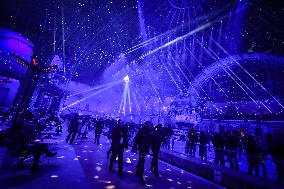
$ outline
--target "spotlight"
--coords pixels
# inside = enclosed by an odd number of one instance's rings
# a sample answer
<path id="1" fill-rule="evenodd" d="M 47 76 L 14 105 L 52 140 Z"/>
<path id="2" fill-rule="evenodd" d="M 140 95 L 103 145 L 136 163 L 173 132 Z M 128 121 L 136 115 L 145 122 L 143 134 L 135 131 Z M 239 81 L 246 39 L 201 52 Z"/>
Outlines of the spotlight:
<path id="1" fill-rule="evenodd" d="M 129 76 L 128 75 L 124 77 L 124 81 L 128 83 L 129 81 Z"/>

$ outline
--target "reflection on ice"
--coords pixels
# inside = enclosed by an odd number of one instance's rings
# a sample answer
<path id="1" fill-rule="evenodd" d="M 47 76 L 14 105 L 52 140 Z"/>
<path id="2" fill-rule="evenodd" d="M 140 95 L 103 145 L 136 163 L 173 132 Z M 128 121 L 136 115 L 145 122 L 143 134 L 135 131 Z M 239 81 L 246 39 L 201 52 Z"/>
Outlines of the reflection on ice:
<path id="1" fill-rule="evenodd" d="M 106 188 L 104 189 L 114 189 L 115 187 L 115 185 L 109 185 L 104 187 Z"/>
<path id="2" fill-rule="evenodd" d="M 96 169 L 97 172 L 99 172 L 103 169 L 99 166 L 97 166 Z"/>
<path id="3" fill-rule="evenodd" d="M 111 182 L 112 181 L 100 180 L 99 181 L 99 182 L 107 184 L 110 184 Z"/>

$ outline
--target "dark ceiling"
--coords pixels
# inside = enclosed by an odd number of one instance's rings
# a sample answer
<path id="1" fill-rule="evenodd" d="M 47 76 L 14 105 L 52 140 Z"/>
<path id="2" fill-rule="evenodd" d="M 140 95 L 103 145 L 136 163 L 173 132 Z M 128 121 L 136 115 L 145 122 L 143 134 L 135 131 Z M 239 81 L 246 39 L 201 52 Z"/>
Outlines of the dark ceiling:
<path id="1" fill-rule="evenodd" d="M 8 28 L 23 34 L 33 42 L 35 46 L 35 52 L 39 57 L 42 63 L 49 64 L 56 53 L 66 62 L 66 68 L 69 75 L 75 80 L 90 84 L 95 83 L 101 76 L 103 71 L 113 63 L 120 54 L 125 52 L 129 48 L 141 43 L 141 37 L 137 5 L 137 1 L 131 0 L 115 0 L 111 1 L 101 0 L 2 0 L 0 8 L 0 28 Z M 284 26 L 283 20 L 284 16 L 281 1 L 247 0 L 249 5 L 242 23 L 243 30 L 239 45 L 241 51 L 247 51 L 252 49 L 261 52 L 270 52 L 274 54 L 283 56 L 284 42 L 283 34 Z M 226 4 L 223 0 L 212 1 L 208 0 L 190 0 L 186 1 L 174 0 L 143 0 L 141 4 L 143 9 L 145 27 L 150 27 L 152 36 L 158 35 L 174 28 L 181 22 L 181 18 L 187 22 L 191 22 L 190 18 L 200 16 L 218 9 Z M 132 61 L 143 54 L 142 49 L 131 54 L 127 57 L 128 61 Z M 188 21 L 186 15 L 182 12 L 185 8 L 192 11 L 188 13 Z M 237 1 L 231 0 L 231 6 L 235 6 Z M 65 40 L 63 44 L 63 37 Z"/>

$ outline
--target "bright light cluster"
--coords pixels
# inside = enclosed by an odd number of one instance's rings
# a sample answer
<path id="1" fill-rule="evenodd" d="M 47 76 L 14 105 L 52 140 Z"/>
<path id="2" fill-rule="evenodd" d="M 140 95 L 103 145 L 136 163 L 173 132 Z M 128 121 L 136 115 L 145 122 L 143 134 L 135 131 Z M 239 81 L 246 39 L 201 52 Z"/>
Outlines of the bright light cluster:
<path id="1" fill-rule="evenodd" d="M 127 84 L 130 80 L 130 79 L 128 75 L 127 74 L 124 78 L 124 80 Z"/>

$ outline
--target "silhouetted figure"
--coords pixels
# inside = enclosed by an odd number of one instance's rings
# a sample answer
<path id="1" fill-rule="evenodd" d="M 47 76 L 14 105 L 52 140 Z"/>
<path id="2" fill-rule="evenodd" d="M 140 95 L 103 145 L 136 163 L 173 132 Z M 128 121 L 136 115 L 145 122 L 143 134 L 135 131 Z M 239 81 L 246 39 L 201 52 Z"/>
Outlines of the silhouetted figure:
<path id="1" fill-rule="evenodd" d="M 204 131 L 201 131 L 200 133 L 199 144 L 200 142 L 199 149 L 199 155 L 201 159 L 207 161 L 207 148 L 208 138 L 205 134 Z"/>
<path id="2" fill-rule="evenodd" d="M 195 130 L 193 129 L 195 128 L 191 128 L 188 133 L 188 138 L 189 152 L 189 156 L 191 157 L 195 157 L 196 150 L 196 146 L 198 139 L 198 137 Z"/>
<path id="3" fill-rule="evenodd" d="M 123 173 L 123 153 L 126 141 L 126 139 L 122 136 L 124 136 L 123 133 L 121 126 L 121 120 L 118 120 L 117 124 L 116 124 L 112 130 L 112 141 L 110 150 L 112 152 L 110 160 L 109 171 L 113 172 L 113 164 L 116 158 L 118 157 L 118 171 L 119 175 L 122 175 Z"/>
<path id="4" fill-rule="evenodd" d="M 268 147 L 268 153 L 270 153 L 273 159 L 276 166 L 277 176 L 277 183 L 281 184 L 283 182 L 284 178 L 284 151 L 283 153 L 284 146 L 283 142 L 279 139 L 281 138 L 273 139 L 273 138 L 271 134 L 267 134 L 266 139 Z"/>
<path id="5" fill-rule="evenodd" d="M 171 125 L 168 125 L 168 127 L 164 127 L 162 130 L 163 136 L 164 136 L 163 145 L 164 148 L 169 150 L 171 149 L 170 146 L 171 142 L 170 141 L 171 138 L 174 133 L 174 132 Z"/>
<path id="6" fill-rule="evenodd" d="M 151 163 L 151 170 L 157 178 L 158 176 L 159 178 L 158 163 L 158 156 L 160 149 L 161 144 L 163 139 L 163 136 L 161 131 L 162 125 L 160 124 L 158 124 L 154 129 L 152 133 L 152 142 L 151 149 L 153 153 L 153 157 Z"/>
<path id="7" fill-rule="evenodd" d="M 82 136 L 81 137 L 81 141 L 84 141 L 82 140 L 87 139 L 88 130 L 89 126 L 89 122 L 86 118 L 85 120 L 82 124 L 82 126 L 80 132 Z"/>
<path id="8" fill-rule="evenodd" d="M 66 142 L 69 142 L 70 139 L 70 144 L 72 144 L 73 143 L 77 133 L 78 133 L 79 125 L 79 116 L 78 114 L 74 114 L 72 118 L 71 119 L 70 123 L 68 127 L 68 133 L 69 133 L 66 139 Z"/>
<path id="9" fill-rule="evenodd" d="M 123 124 L 121 128 L 122 132 L 122 135 L 124 144 L 124 148 L 127 149 L 128 149 L 128 143 L 130 139 L 129 128 L 129 127 L 128 123 L 124 123 L 126 124 Z"/>
<path id="10" fill-rule="evenodd" d="M 55 122 L 56 130 L 56 134 L 58 137 L 61 132 L 62 134 L 62 124 L 58 116 L 54 115 L 53 116 L 53 121 Z"/>
<path id="11" fill-rule="evenodd" d="M 219 164 L 223 166 L 225 165 L 225 157 L 224 159 L 225 153 L 224 151 L 225 141 L 224 139 L 219 133 L 215 132 L 212 139 L 212 143 L 214 147 L 215 157 L 214 162 L 216 165 L 220 165 Z"/>
<path id="12" fill-rule="evenodd" d="M 109 124 L 109 128 L 107 136 L 109 140 L 110 139 L 112 138 L 112 132 L 114 127 L 116 126 L 117 122 L 118 121 L 112 120 Z M 107 152 L 107 157 L 108 159 L 112 151 L 112 147 L 110 146 L 109 150 Z"/>
<path id="13" fill-rule="evenodd" d="M 240 141 L 237 131 L 233 130 L 231 135 L 228 135 L 226 139 L 226 145 L 227 155 L 227 159 L 230 164 L 230 168 L 238 170 L 239 168 L 239 166 L 237 156 L 237 151 Z"/>
<path id="14" fill-rule="evenodd" d="M 146 121 L 143 126 L 139 129 L 135 137 L 134 141 L 133 152 L 135 152 L 137 151 L 137 147 L 138 145 L 139 155 L 139 159 L 138 163 L 136 167 L 136 174 L 139 178 L 139 180 L 141 184 L 145 184 L 144 177 L 143 178 L 144 172 L 144 168 L 145 158 L 149 150 L 151 143 L 151 135 L 150 131 L 151 123 L 152 122 Z"/>
<path id="15" fill-rule="evenodd" d="M 251 175 L 254 168 L 255 174 L 257 176 L 259 176 L 259 168 L 260 160 L 261 160 L 259 156 L 260 152 L 260 149 L 258 149 L 257 144 L 257 143 L 254 138 L 253 135 L 249 135 L 245 143 L 245 148 L 247 157 L 248 165 L 249 163 L 248 170 L 248 174 Z"/>
<path id="16" fill-rule="evenodd" d="M 266 178 L 267 178 L 267 172 L 266 167 L 265 156 L 269 155 L 268 154 L 268 147 L 266 141 L 262 140 L 259 136 L 258 138 L 260 139 L 256 140 L 257 146 L 257 147 L 259 150 L 259 154 L 258 156 L 260 160 L 260 164 L 262 167 L 263 177 Z"/>
<path id="17" fill-rule="evenodd" d="M 49 152 L 47 144 L 34 142 L 35 138 L 36 140 L 35 132 L 32 128 L 26 127 L 25 127 L 23 122 L 22 121 L 18 121 L 9 129 L 7 137 L 8 139 L 8 143 L 7 145 L 10 155 L 16 157 L 20 157 L 20 161 L 18 165 L 22 164 L 26 157 L 30 156 L 28 155 L 33 155 L 33 163 L 30 169 L 32 171 L 37 171 L 39 167 L 40 157 L 43 153 L 50 157 L 54 156 L 58 153 L 54 152 Z"/>
<path id="18" fill-rule="evenodd" d="M 103 121 L 104 120 L 100 119 L 96 121 L 95 126 L 95 142 L 98 146 L 99 144 L 99 139 L 102 132 L 103 125 Z"/>

